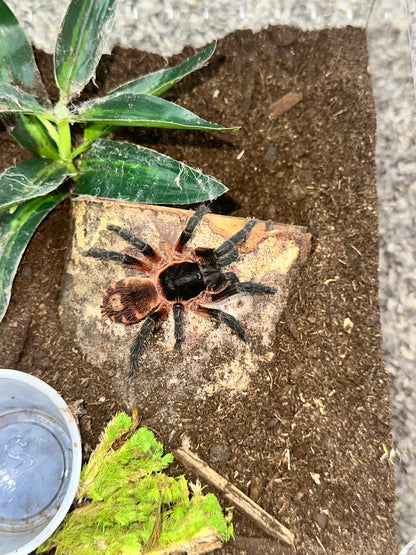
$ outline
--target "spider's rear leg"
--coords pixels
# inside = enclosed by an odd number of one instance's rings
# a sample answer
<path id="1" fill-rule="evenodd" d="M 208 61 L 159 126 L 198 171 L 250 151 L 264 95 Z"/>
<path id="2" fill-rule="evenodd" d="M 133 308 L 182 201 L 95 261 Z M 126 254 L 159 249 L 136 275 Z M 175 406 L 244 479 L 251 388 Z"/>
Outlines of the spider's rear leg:
<path id="1" fill-rule="evenodd" d="M 176 303 L 173 305 L 174 325 L 174 334 L 176 342 L 175 341 L 174 352 L 181 352 L 182 345 L 185 339 L 185 329 L 184 308 L 181 303 Z"/>
<path id="2" fill-rule="evenodd" d="M 149 244 L 144 241 L 139 237 L 135 235 L 128 230 L 119 226 L 112 224 L 108 224 L 107 227 L 108 230 L 116 232 L 121 238 L 128 242 L 132 245 L 151 261 L 152 263 L 156 263 L 160 261 L 162 257 L 159 252 L 154 249 Z"/>
<path id="3" fill-rule="evenodd" d="M 148 274 L 152 269 L 151 265 L 144 261 L 138 259 L 127 254 L 98 248 L 92 248 L 82 253 L 85 256 L 91 257 L 102 260 L 108 260 L 121 263 L 126 266 L 134 267 Z"/>
<path id="4" fill-rule="evenodd" d="M 178 239 L 175 245 L 174 250 L 179 253 L 183 252 L 186 245 L 191 238 L 196 228 L 202 220 L 203 216 L 209 212 L 209 210 L 206 206 L 202 205 L 196 209 L 193 215 L 189 218 L 185 227 Z"/>
<path id="5" fill-rule="evenodd" d="M 200 315 L 211 318 L 221 323 L 225 324 L 236 333 L 239 338 L 246 343 L 250 343 L 250 339 L 246 332 L 238 320 L 232 315 L 217 309 L 201 306 L 199 306 L 196 311 Z"/>
<path id="6" fill-rule="evenodd" d="M 128 379 L 132 379 L 138 370 L 138 358 L 147 341 L 152 334 L 160 325 L 163 319 L 165 319 L 168 313 L 166 309 L 160 309 L 146 317 L 136 338 L 130 348 L 130 371 L 128 375 Z"/>

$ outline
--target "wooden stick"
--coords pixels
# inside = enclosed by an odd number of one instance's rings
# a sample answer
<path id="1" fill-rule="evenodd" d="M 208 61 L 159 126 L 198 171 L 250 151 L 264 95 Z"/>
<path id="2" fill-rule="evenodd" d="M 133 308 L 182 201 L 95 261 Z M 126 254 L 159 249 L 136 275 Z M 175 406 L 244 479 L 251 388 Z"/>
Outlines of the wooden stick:
<path id="1" fill-rule="evenodd" d="M 183 447 L 173 452 L 174 456 L 186 466 L 202 477 L 208 482 L 217 488 L 224 494 L 227 499 L 253 520 L 265 532 L 271 536 L 289 545 L 294 545 L 294 535 L 283 525 L 227 480 L 212 469 L 195 454 L 191 452 L 188 448 Z"/>

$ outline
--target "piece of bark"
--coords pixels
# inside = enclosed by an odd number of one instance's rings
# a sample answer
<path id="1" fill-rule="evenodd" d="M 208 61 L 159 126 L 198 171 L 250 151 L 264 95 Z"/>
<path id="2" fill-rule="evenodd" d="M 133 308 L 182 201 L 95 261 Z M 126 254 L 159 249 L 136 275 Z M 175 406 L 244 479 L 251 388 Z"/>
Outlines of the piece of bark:
<path id="1" fill-rule="evenodd" d="M 281 116 L 292 108 L 302 100 L 302 94 L 298 93 L 289 92 L 271 105 L 269 111 L 269 116 L 275 118 Z"/>
<path id="2" fill-rule="evenodd" d="M 247 389 L 252 379 L 273 357 L 273 344 L 276 334 L 276 326 L 287 299 L 288 293 L 310 248 L 310 234 L 302 227 L 286 224 L 258 221 L 245 242 L 238 245 L 239 258 L 226 269 L 236 274 L 241 281 L 255 281 L 277 289 L 275 295 L 235 295 L 214 306 L 233 315 L 242 325 L 251 339 L 250 346 L 240 340 L 233 331 L 189 309 L 186 314 L 186 339 L 180 353 L 175 352 L 174 320 L 171 312 L 145 347 L 140 360 L 140 382 L 126 380 L 129 369 L 129 350 L 139 331 L 141 324 L 128 326 L 102 318 L 100 307 L 104 292 L 112 282 L 129 277 L 144 277 L 138 270 L 108 261 L 100 261 L 82 254 L 91 248 L 102 248 L 137 255 L 135 248 L 106 227 L 110 223 L 129 229 L 164 255 L 168 255 L 193 212 L 175 208 L 93 199 L 78 199 L 73 202 L 74 233 L 72 247 L 65 272 L 61 302 L 63 326 L 72 332 L 77 345 L 89 361 L 96 366 L 116 365 L 119 376 L 114 372 L 114 387 L 120 390 L 124 399 L 131 399 L 132 406 L 137 396 L 154 389 L 159 384 L 162 406 L 167 418 L 173 418 L 169 406 L 181 401 L 186 390 L 187 395 L 200 398 L 225 390 L 231 394 L 237 394 Z M 209 213 L 205 216 L 187 246 L 186 253 L 197 247 L 217 247 L 243 227 L 247 219 Z"/>
<path id="3" fill-rule="evenodd" d="M 257 524 L 264 532 L 288 545 L 294 545 L 294 535 L 282 524 L 258 505 L 251 499 L 228 481 L 211 468 L 195 454 L 186 447 L 181 447 L 173 452 L 175 458 L 222 492 L 226 498 Z"/>

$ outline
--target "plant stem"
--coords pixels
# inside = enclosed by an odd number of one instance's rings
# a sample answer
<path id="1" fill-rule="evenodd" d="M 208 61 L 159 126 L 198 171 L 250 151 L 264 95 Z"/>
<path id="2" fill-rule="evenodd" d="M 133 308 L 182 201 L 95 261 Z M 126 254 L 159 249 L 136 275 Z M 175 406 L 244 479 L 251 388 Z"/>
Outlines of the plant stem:
<path id="1" fill-rule="evenodd" d="M 66 164 L 70 173 L 76 173 L 76 169 L 74 165 L 72 160 L 71 141 L 71 134 L 70 125 L 67 120 L 62 120 L 57 122 L 58 134 L 59 139 L 58 144 L 60 157 L 62 161 Z"/>
<path id="2" fill-rule="evenodd" d="M 61 158 L 65 163 L 71 161 L 71 138 L 69 122 L 65 121 L 58 121 L 57 126 L 58 126 L 59 146 L 59 151 Z"/>
<path id="3" fill-rule="evenodd" d="M 73 160 L 78 156 L 87 150 L 91 147 L 95 140 L 96 139 L 93 140 L 85 141 L 74 150 L 71 155 L 72 160 Z"/>
<path id="4" fill-rule="evenodd" d="M 57 141 L 60 159 L 65 163 L 68 169 L 71 174 L 76 174 L 77 172 L 75 165 L 73 163 L 71 134 L 70 123 L 70 114 L 66 105 L 61 98 L 55 106 L 53 112 L 54 118 L 53 118 L 57 126 L 58 141 Z"/>

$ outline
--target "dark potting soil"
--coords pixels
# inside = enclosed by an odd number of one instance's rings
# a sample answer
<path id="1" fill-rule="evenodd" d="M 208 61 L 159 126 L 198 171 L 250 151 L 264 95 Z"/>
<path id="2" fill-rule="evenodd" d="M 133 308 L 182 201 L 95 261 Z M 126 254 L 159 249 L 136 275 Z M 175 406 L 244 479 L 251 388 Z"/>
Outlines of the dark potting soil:
<path id="1" fill-rule="evenodd" d="M 236 540 L 223 547 L 222 554 L 263 553 L 347 553 L 384 554 L 396 552 L 393 467 L 383 454 L 393 446 L 388 377 L 381 358 L 378 289 L 378 234 L 375 165 L 376 125 L 364 30 L 355 28 L 306 32 L 286 27 L 273 27 L 253 35 L 250 31 L 236 32 L 221 40 L 211 63 L 164 95 L 206 119 L 229 126 L 242 125 L 238 132 L 214 133 L 130 129 L 118 132 L 117 138 L 148 145 L 219 178 L 231 191 L 215 203 L 212 211 L 306 226 L 314 236 L 313 249 L 297 281 L 276 331 L 273 360 L 254 376 L 246 395 L 216 395 L 202 402 L 188 399 L 178 408 L 183 422 L 179 430 L 158 421 L 158 392 L 144 404 L 136 400 L 145 425 L 153 429 L 168 451 L 178 447 L 186 434 L 199 456 L 289 528 L 296 536 L 296 552 L 265 537 L 253 523 L 235 511 Z M 99 369 L 88 364 L 69 334 L 60 326 L 59 301 L 64 262 L 70 239 L 70 202 L 63 203 L 41 224 L 23 258 L 14 285 L 10 307 L 0 329 L 0 366 L 33 373 L 53 386 L 78 411 L 85 457 L 89 456 L 103 427 L 116 411 L 130 409 L 114 390 L 111 367 Z M 166 65 L 162 57 L 134 50 L 117 49 L 102 61 L 96 79 L 102 94 L 123 81 Z M 5 133 L 1 133 L 0 165 L 3 169 L 28 156 Z M 277 101 L 289 92 L 302 95 L 297 105 L 279 115 Z M 43 70 L 51 75 L 51 58 L 38 51 L 37 56 Z M 187 47 L 182 54 L 169 60 L 175 64 L 195 52 Z M 172 470 L 196 478 L 178 464 Z M 49 93 L 56 100 L 56 91 L 49 77 Z M 95 92 L 90 84 L 84 97 Z"/>

